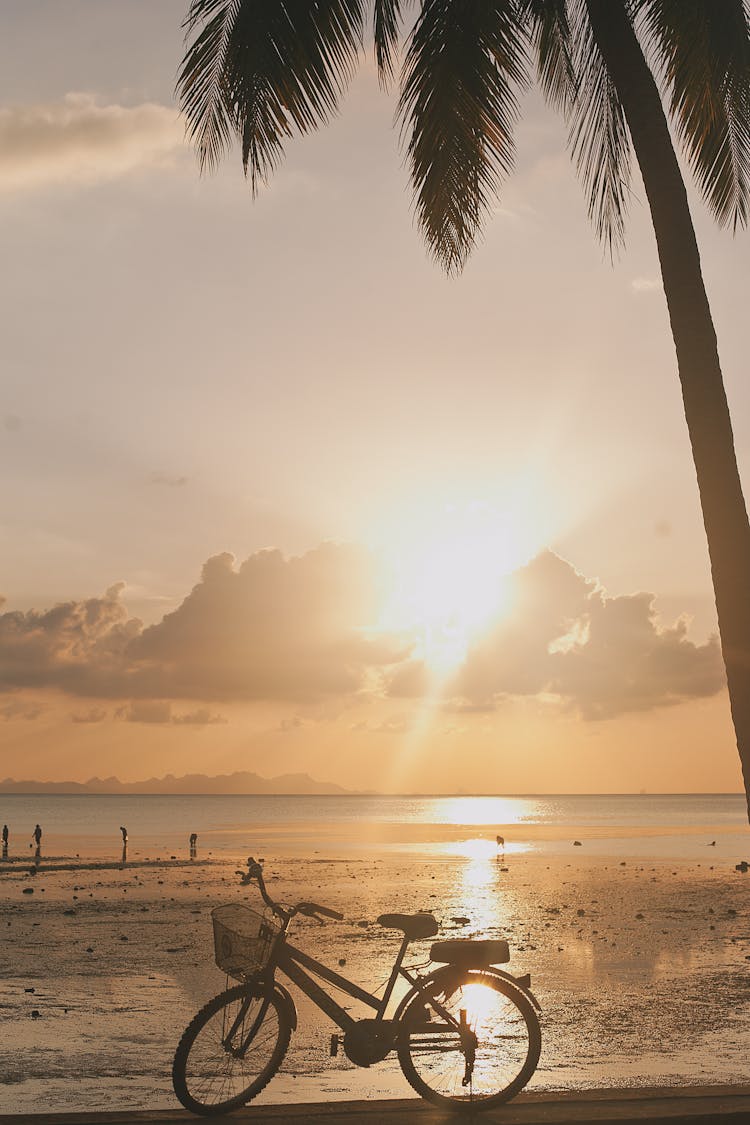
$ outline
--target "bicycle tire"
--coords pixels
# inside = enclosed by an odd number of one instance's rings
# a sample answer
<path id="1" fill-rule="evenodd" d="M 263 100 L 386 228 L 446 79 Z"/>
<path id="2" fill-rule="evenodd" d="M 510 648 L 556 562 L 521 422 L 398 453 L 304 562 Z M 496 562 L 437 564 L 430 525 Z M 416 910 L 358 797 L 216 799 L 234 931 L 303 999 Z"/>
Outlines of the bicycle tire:
<path id="1" fill-rule="evenodd" d="M 541 1048 L 541 1031 L 534 1007 L 519 988 L 487 971 L 458 970 L 451 972 L 441 970 L 424 983 L 415 987 L 403 1003 L 397 1046 L 398 1059 L 405 1077 L 414 1090 L 432 1104 L 455 1111 L 476 1112 L 496 1106 L 513 1098 L 530 1080 L 538 1064 Z M 476 1058 L 468 1085 L 462 1083 L 468 1071 L 459 1033 L 446 1025 L 439 1009 L 460 1020 L 462 1005 L 469 1025 L 474 1029 L 478 1038 Z M 430 1030 L 430 1022 L 438 1026 L 435 1031 Z"/>
<path id="2" fill-rule="evenodd" d="M 275 992 L 255 992 L 247 986 L 240 984 L 217 995 L 198 1012 L 185 1030 L 176 1049 L 172 1070 L 173 1088 L 180 1103 L 191 1112 L 202 1115 L 226 1113 L 247 1103 L 265 1088 L 279 1068 L 289 1046 L 292 1024 L 287 1008 Z M 238 1044 L 248 1034 L 247 1053 L 240 1058 L 225 1041 L 236 1023 L 233 1043 Z"/>

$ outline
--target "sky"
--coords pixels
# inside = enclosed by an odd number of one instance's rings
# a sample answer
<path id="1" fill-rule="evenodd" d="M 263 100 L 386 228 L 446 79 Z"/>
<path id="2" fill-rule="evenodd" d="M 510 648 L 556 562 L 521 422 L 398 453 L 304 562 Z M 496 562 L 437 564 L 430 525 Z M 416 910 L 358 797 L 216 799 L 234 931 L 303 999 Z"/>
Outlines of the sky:
<path id="1" fill-rule="evenodd" d="M 299 771 L 352 788 L 434 792 L 737 791 L 741 782 L 718 645 L 708 558 L 656 252 L 642 187 L 634 178 L 625 250 L 613 264 L 596 240 L 565 144 L 565 127 L 533 91 L 524 98 L 515 169 L 462 276 L 446 279 L 419 240 L 391 94 L 381 92 L 369 51 L 335 121 L 325 131 L 291 141 L 281 168 L 253 202 L 236 152 L 215 175 L 201 178 L 174 101 L 185 5 L 168 0 L 6 0 L 0 11 L 0 195 L 2 363 L 0 373 L 0 722 L 0 775 L 44 780 L 253 770 L 267 776 Z M 744 482 L 750 478 L 750 393 L 746 379 L 748 234 L 721 232 L 690 190 Z"/>

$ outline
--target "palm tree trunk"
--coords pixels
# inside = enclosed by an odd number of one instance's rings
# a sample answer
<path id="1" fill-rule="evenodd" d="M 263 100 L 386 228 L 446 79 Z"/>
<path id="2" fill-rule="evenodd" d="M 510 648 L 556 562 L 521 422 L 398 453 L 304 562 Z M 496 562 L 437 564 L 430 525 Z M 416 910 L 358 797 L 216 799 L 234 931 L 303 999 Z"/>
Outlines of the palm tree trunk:
<path id="1" fill-rule="evenodd" d="M 651 212 L 677 359 L 685 412 L 696 471 L 708 546 L 731 709 L 750 815 L 750 528 L 735 455 L 733 434 L 718 355 L 716 337 L 702 276 L 699 255 L 685 188 L 656 83 L 644 57 L 623 0 L 585 0 L 593 33 L 623 106 Z"/>

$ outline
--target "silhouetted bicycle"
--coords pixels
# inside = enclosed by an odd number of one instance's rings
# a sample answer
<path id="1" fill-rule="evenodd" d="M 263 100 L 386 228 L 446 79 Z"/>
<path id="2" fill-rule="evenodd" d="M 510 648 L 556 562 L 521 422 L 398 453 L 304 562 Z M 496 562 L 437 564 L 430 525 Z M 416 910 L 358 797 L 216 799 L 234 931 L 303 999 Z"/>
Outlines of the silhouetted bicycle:
<path id="1" fill-rule="evenodd" d="M 385 914 L 376 919 L 381 926 L 402 931 L 403 938 L 382 998 L 376 997 L 290 944 L 286 934 L 294 916 L 342 920 L 343 914 L 307 900 L 288 907 L 273 900 L 266 889 L 261 863 L 249 858 L 247 873 L 241 872 L 243 886 L 256 881 L 268 912 L 261 914 L 242 904 L 219 906 L 213 912 L 216 965 L 240 983 L 219 994 L 198 1012 L 186 1029 L 177 1048 L 173 1065 L 173 1088 L 182 1105 L 196 1114 L 224 1113 L 244 1105 L 264 1089 L 279 1068 L 297 1024 L 296 1007 L 288 990 L 276 977 L 280 971 L 328 1015 L 344 1034 L 331 1036 L 331 1053 L 336 1055 L 340 1041 L 349 1060 L 366 1068 L 395 1051 L 406 1079 L 419 1094 L 432 1103 L 455 1110 L 487 1109 L 513 1097 L 528 1083 L 538 1063 L 541 1043 L 537 1001 L 530 990 L 530 976 L 516 977 L 496 967 L 510 960 L 507 941 L 458 939 L 435 942 L 429 956 L 438 966 L 422 976 L 402 964 L 410 941 L 433 937 L 440 927 L 431 913 Z M 314 980 L 310 973 L 373 1009 L 375 1017 L 356 1020 Z M 412 985 L 389 1020 L 384 1017 L 399 975 Z"/>

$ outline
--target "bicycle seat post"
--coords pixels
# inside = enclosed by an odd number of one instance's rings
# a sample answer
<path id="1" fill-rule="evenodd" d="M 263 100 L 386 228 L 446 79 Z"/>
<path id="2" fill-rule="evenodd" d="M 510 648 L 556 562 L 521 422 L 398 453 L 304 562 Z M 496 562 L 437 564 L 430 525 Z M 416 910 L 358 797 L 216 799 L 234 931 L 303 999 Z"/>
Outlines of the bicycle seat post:
<path id="1" fill-rule="evenodd" d="M 410 937 L 405 934 L 403 938 L 386 987 L 380 1007 L 377 1012 L 376 1019 L 382 1019 L 385 1013 L 389 1001 L 399 975 L 405 954 L 410 943 Z"/>

